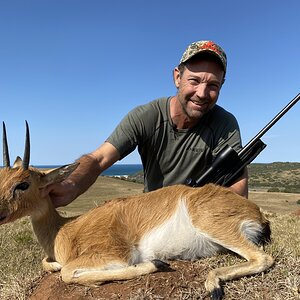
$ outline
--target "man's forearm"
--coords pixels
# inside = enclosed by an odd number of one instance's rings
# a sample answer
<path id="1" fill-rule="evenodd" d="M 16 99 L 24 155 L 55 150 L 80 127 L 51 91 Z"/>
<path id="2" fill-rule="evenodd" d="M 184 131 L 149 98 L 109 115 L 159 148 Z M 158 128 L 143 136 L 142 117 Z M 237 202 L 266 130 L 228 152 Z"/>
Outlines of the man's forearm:
<path id="1" fill-rule="evenodd" d="M 92 154 L 88 154 L 81 157 L 76 161 L 80 163 L 77 169 L 71 174 L 67 180 L 68 181 L 73 183 L 76 189 L 76 198 L 87 190 L 96 180 L 102 171 L 99 165 L 97 160 L 93 156 Z"/>
<path id="2" fill-rule="evenodd" d="M 90 154 L 84 155 L 76 161 L 80 163 L 78 167 L 70 176 L 68 180 L 73 185 L 76 190 L 76 198 L 87 190 L 96 180 L 101 173 L 108 168 L 119 159 L 120 159 L 120 155 L 118 151 L 112 144 L 106 142 Z"/>
<path id="3" fill-rule="evenodd" d="M 243 174 L 237 181 L 230 186 L 230 190 L 231 189 L 238 194 L 245 197 L 246 198 L 248 198 L 248 174 L 247 167 L 245 167 Z"/>

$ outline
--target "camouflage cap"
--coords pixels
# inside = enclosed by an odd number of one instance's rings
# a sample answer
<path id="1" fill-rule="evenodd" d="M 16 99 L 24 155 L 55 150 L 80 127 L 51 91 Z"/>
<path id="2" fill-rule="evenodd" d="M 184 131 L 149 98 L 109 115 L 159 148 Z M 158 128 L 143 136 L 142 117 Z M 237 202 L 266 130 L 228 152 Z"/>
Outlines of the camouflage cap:
<path id="1" fill-rule="evenodd" d="M 197 54 L 204 52 L 210 53 L 216 56 L 221 62 L 225 72 L 226 74 L 227 64 L 227 60 L 226 55 L 223 49 L 218 45 L 212 41 L 196 41 L 198 42 L 194 42 L 188 46 L 183 55 L 180 61 L 180 64 L 185 62 Z"/>

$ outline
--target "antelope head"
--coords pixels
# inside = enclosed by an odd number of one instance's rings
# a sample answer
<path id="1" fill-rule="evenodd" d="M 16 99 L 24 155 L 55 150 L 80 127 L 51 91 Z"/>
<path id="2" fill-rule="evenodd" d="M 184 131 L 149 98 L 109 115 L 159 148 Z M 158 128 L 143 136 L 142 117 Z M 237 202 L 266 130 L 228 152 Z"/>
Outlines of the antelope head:
<path id="1" fill-rule="evenodd" d="M 66 178 L 77 168 L 78 163 L 68 165 L 54 169 L 49 172 L 42 172 L 35 168 L 29 167 L 30 153 L 30 137 L 28 124 L 26 121 L 26 131 L 25 148 L 23 160 L 19 157 L 17 157 L 12 167 L 10 166 L 10 162 L 8 145 L 5 125 L 3 122 L 3 167 L 0 171 L 0 225 L 11 222 L 24 216 L 32 215 L 44 212 L 46 201 L 50 202 L 49 196 L 46 200 L 41 197 L 41 191 L 49 185 L 55 183 L 63 181 Z"/>

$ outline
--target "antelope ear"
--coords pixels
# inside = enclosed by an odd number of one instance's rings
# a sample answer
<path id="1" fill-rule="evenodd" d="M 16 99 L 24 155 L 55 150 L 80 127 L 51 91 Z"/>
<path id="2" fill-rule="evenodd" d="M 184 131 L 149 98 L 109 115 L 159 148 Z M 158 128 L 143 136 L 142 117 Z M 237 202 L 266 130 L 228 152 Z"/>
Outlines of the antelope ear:
<path id="1" fill-rule="evenodd" d="M 21 158 L 18 156 L 17 156 L 14 163 L 12 168 L 15 168 L 22 167 L 22 163 L 23 163 Z"/>
<path id="2" fill-rule="evenodd" d="M 42 177 L 41 178 L 41 186 L 39 187 L 44 187 L 50 184 L 62 182 L 64 180 L 78 167 L 79 163 L 77 162 L 75 162 L 75 163 L 67 165 L 54 169 L 47 173 Z"/>

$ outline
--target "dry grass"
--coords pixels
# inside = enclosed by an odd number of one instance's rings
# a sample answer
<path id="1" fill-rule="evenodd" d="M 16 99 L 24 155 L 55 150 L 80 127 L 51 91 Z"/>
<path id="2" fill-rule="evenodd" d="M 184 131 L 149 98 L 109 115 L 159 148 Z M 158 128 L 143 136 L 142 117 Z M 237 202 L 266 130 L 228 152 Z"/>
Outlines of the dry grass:
<path id="1" fill-rule="evenodd" d="M 266 251 L 274 257 L 276 262 L 275 266 L 268 272 L 225 283 L 224 288 L 227 299 L 243 299 L 247 300 L 258 299 L 300 299 L 300 218 L 289 214 L 281 215 L 272 213 L 268 216 L 271 222 L 273 243 L 266 247 Z M 42 275 L 41 264 L 43 253 L 32 232 L 29 220 L 25 218 L 14 223 L 0 226 L 0 299 L 6 300 L 11 299 L 26 299 L 34 282 Z M 96 195 L 100 195 L 97 203 L 119 195 L 142 192 L 142 186 L 135 183 L 129 183 L 114 179 L 101 178 L 87 194 L 79 199 L 78 204 L 68 207 L 69 213 L 76 213 L 87 210 L 96 204 L 91 201 Z M 202 281 L 209 270 L 217 267 L 234 264 L 243 260 L 233 255 L 226 254 L 190 263 L 190 267 L 203 270 L 203 274 L 199 274 L 193 282 L 186 279 L 186 283 L 174 294 L 174 299 L 206 299 Z M 155 292 L 149 282 L 144 289 L 131 290 L 130 299 L 161 299 Z M 268 211 L 268 206 L 278 195 L 267 193 L 253 195 L 264 203 L 264 209 Z M 162 283 L 160 275 L 151 276 Z M 286 199 L 282 199 L 282 207 L 286 208 Z M 276 205 L 276 212 L 281 209 Z M 269 205 L 270 211 L 272 211 L 272 205 Z M 294 199 L 289 201 L 294 204 Z M 165 287 L 168 288 L 168 280 Z"/>
<path id="2" fill-rule="evenodd" d="M 300 227 L 300 219 L 298 218 L 286 215 L 273 216 L 269 216 L 272 229 L 272 243 L 267 246 L 265 250 L 275 259 L 275 266 L 270 270 L 268 272 L 248 277 L 245 277 L 233 282 L 226 282 L 225 287 L 226 299 L 276 299 L 281 300 L 296 299 L 300 299 L 300 237 L 299 233 Z M 225 264 L 231 264 L 240 259 L 230 255 L 226 260 Z"/>
<path id="3" fill-rule="evenodd" d="M 7 224 L 0 227 L 0 299 L 26 299 L 25 295 L 32 282 L 41 275 L 41 260 L 43 256 L 43 252 L 31 230 L 31 225 L 28 218 L 16 221 L 12 224 Z"/>

